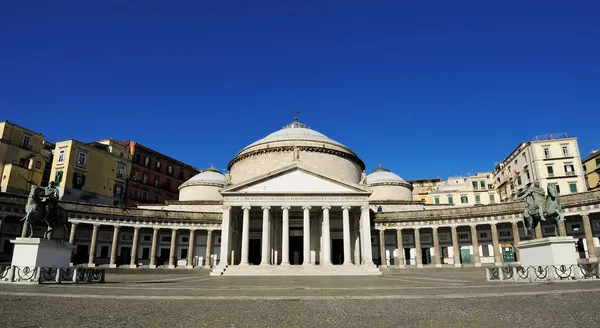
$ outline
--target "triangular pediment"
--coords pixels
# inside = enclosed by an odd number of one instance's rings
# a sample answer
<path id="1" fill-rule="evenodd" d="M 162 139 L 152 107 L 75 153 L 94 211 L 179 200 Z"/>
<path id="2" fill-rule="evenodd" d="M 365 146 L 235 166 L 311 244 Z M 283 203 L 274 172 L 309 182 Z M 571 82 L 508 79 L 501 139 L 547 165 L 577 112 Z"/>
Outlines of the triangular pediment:
<path id="1" fill-rule="evenodd" d="M 361 186 L 347 183 L 328 177 L 319 174 L 297 165 L 293 165 L 255 178 L 229 187 L 223 190 L 221 194 L 235 194 L 239 193 L 248 194 L 363 194 L 367 195 L 371 193 Z"/>

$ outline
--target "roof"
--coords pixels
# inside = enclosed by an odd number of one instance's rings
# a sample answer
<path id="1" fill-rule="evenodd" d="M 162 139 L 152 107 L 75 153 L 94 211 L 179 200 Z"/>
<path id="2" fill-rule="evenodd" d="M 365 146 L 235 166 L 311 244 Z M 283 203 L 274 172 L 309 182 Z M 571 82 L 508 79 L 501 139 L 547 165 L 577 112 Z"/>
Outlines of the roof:
<path id="1" fill-rule="evenodd" d="M 410 184 L 396 174 L 385 168 L 380 166 L 372 171 L 367 177 L 367 185 L 384 184 L 396 184 L 401 185 L 399 184 L 410 186 Z"/>
<path id="2" fill-rule="evenodd" d="M 349 149 L 344 145 L 334 140 L 315 130 L 310 129 L 307 125 L 300 123 L 296 117 L 293 122 L 284 126 L 282 129 L 272 133 L 243 148 L 240 153 L 249 148 L 257 145 L 274 142 L 298 140 L 321 142 L 335 145 Z"/>

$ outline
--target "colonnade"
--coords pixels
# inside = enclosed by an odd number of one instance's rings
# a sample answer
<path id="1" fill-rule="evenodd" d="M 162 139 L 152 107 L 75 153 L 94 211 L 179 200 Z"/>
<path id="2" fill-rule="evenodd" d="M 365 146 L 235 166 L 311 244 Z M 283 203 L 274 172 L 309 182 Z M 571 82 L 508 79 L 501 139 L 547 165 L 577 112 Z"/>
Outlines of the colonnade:
<path id="1" fill-rule="evenodd" d="M 290 265 L 290 210 L 302 208 L 303 261 L 302 265 L 315 265 L 317 261 L 311 258 L 311 221 L 315 219 L 313 210 L 318 209 L 321 214 L 318 218 L 322 219 L 321 230 L 321 257 L 318 265 L 332 265 L 331 252 L 331 228 L 330 211 L 339 209 L 342 213 L 343 259 L 343 265 L 352 265 L 357 264 L 372 265 L 371 230 L 369 212 L 369 206 L 360 206 L 360 216 L 358 233 L 360 237 L 360 263 L 356 263 L 356 258 L 352 253 L 350 212 L 353 207 L 346 205 L 306 205 L 296 206 L 286 205 L 282 206 L 260 205 L 256 206 L 244 205 L 239 207 L 242 212 L 241 245 L 239 266 L 249 266 L 250 224 L 250 212 L 253 207 L 258 207 L 262 210 L 261 249 L 261 256 L 260 265 L 264 266 L 273 265 Z M 231 216 L 232 206 L 225 206 L 223 214 L 223 234 L 220 261 L 220 265 L 230 265 L 235 264 L 234 258 L 231 254 L 231 231 L 232 227 Z M 281 222 L 281 238 L 272 238 L 271 234 L 273 219 Z M 269 255 L 271 246 L 281 247 L 281 261 Z M 273 211 L 281 209 L 281 219 L 273 216 Z M 282 243 L 277 245 L 271 245 L 271 243 Z"/>

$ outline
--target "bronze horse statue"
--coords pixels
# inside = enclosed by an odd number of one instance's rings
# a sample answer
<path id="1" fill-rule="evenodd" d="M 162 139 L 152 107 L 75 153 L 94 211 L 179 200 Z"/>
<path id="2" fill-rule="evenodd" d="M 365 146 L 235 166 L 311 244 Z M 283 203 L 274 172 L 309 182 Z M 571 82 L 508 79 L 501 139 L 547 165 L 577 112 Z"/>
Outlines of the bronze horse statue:
<path id="1" fill-rule="evenodd" d="M 26 209 L 26 215 L 22 220 L 28 227 L 29 232 L 28 237 L 31 238 L 34 232 L 33 225 L 45 223 L 47 228 L 43 236 L 44 239 L 48 239 L 49 234 L 58 226 L 62 226 L 64 228 L 63 241 L 69 236 L 68 217 L 67 212 L 61 207 L 57 205 L 54 213 L 49 213 L 48 198 L 46 194 L 45 189 L 36 184 L 32 184 L 25 209 Z"/>
<path id="2" fill-rule="evenodd" d="M 524 234 L 536 238 L 535 228 L 543 221 L 552 220 L 555 225 L 555 236 L 559 236 L 559 221 L 565 220 L 563 215 L 559 198 L 556 190 L 556 186 L 550 183 L 547 188 L 547 194 L 545 197 L 545 201 L 539 202 L 539 205 L 533 200 L 533 196 L 528 193 L 524 197 L 532 197 L 527 199 L 528 205 L 523 214 Z M 541 211 L 538 205 L 542 206 Z"/>

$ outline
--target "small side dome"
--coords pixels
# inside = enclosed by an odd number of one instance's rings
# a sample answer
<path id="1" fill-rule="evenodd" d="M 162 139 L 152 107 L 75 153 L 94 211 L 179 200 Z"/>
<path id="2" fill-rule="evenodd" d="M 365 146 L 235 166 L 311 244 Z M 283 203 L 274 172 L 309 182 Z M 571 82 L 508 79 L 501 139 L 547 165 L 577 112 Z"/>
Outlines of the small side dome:
<path id="1" fill-rule="evenodd" d="M 202 172 L 194 176 L 185 182 L 179 187 L 180 189 L 189 186 L 205 185 L 209 186 L 213 185 L 214 186 L 224 187 L 226 183 L 226 179 L 224 175 L 217 169 L 211 165 L 211 167 L 201 171 Z"/>
<path id="2" fill-rule="evenodd" d="M 224 188 L 226 184 L 226 177 L 217 169 L 211 165 L 211 167 L 201 171 L 202 172 L 194 176 L 179 186 L 179 200 L 182 201 L 218 200 L 222 200 L 221 194 L 219 193 L 220 189 Z"/>
<path id="3" fill-rule="evenodd" d="M 394 173 L 380 166 L 371 172 L 367 177 L 367 187 L 373 191 L 369 199 L 375 201 L 398 200 L 404 200 L 408 201 L 412 200 L 412 185 Z"/>

